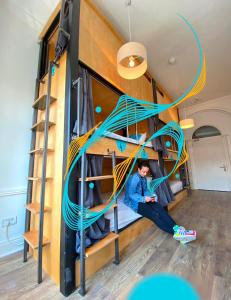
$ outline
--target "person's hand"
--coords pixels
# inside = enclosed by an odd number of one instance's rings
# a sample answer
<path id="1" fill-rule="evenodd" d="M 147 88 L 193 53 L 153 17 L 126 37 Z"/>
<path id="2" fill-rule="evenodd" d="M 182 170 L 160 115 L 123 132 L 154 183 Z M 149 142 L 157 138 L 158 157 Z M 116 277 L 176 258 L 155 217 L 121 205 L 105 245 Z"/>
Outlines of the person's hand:
<path id="1" fill-rule="evenodd" d="M 146 203 L 147 202 L 154 202 L 154 198 L 147 196 L 145 198 Z"/>

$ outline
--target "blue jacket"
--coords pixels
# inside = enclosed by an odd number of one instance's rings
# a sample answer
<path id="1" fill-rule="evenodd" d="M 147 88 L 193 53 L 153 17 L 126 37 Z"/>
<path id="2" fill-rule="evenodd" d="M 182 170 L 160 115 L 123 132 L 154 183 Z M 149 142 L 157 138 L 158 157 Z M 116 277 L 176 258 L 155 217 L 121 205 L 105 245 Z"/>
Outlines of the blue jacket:
<path id="1" fill-rule="evenodd" d="M 126 191 L 124 201 L 125 204 L 131 208 L 136 212 L 137 212 L 138 208 L 138 203 L 140 202 L 145 203 L 145 196 L 150 196 L 154 194 L 151 194 L 147 187 L 147 179 L 144 177 L 140 176 L 138 172 L 137 172 L 130 176 L 130 177 L 127 182 L 126 187 Z"/>

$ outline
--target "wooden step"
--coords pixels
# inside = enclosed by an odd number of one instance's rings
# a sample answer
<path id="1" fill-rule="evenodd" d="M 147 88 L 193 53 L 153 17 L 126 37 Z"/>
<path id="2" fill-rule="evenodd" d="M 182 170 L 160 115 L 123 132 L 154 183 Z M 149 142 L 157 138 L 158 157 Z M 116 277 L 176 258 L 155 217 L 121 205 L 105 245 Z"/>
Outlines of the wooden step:
<path id="1" fill-rule="evenodd" d="M 111 232 L 107 235 L 107 236 L 92 246 L 88 248 L 86 248 L 86 252 L 85 253 L 86 257 L 88 257 L 99 251 L 103 248 L 105 247 L 116 239 L 119 238 L 119 235 L 115 233 Z"/>
<path id="2" fill-rule="evenodd" d="M 30 211 L 30 212 L 34 214 L 38 214 L 40 211 L 40 203 L 33 202 L 35 203 L 31 203 L 26 205 L 26 209 Z M 44 207 L 44 212 L 52 211 L 51 210 L 51 208 L 47 206 Z"/>
<path id="3" fill-rule="evenodd" d="M 34 154 L 32 153 L 37 154 L 42 154 L 44 150 L 44 148 L 37 148 L 35 149 L 30 151 L 29 154 Z M 54 150 L 50 148 L 49 149 L 48 147 L 47 152 L 54 152 Z"/>
<path id="4" fill-rule="evenodd" d="M 104 209 L 108 204 L 103 204 L 96 206 L 89 209 L 90 211 L 94 212 L 98 212 Z M 117 204 L 116 203 L 112 205 L 110 209 L 117 207 Z"/>
<path id="5" fill-rule="evenodd" d="M 85 181 L 93 181 L 100 180 L 109 179 L 113 178 L 113 175 L 103 175 L 101 176 L 87 177 L 86 177 Z M 79 178 L 79 181 L 82 181 L 82 178 Z"/>
<path id="6" fill-rule="evenodd" d="M 46 94 L 41 96 L 36 100 L 35 100 L 32 107 L 36 109 L 43 110 L 45 110 L 46 106 L 46 99 L 47 95 Z M 54 101 L 58 100 L 57 99 L 51 96 L 50 99 L 50 103 L 51 105 Z"/>
<path id="7" fill-rule="evenodd" d="M 40 132 L 44 131 L 45 127 L 45 120 L 42 120 L 33 125 L 31 129 L 35 131 L 40 131 Z M 48 125 L 50 129 L 51 126 L 53 126 L 56 124 L 54 122 L 50 122 L 50 120 Z"/>
<path id="8" fill-rule="evenodd" d="M 29 231 L 23 234 L 23 236 L 27 243 L 34 249 L 38 248 L 38 242 L 39 232 L 35 230 L 31 230 L 33 231 Z M 49 244 L 50 242 L 44 235 L 43 238 L 43 246 Z"/>
<path id="9" fill-rule="evenodd" d="M 28 177 L 28 180 L 33 181 L 40 181 L 43 179 L 40 177 Z M 45 179 L 46 181 L 53 178 L 49 177 L 48 177 Z"/>

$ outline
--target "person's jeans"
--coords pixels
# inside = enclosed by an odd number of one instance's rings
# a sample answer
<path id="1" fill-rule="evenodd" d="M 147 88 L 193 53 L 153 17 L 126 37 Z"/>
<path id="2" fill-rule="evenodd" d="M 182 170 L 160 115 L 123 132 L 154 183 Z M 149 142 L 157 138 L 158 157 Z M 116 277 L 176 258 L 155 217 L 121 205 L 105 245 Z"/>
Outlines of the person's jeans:
<path id="1" fill-rule="evenodd" d="M 168 213 L 159 203 L 155 202 L 149 202 L 145 203 L 139 202 L 138 207 L 138 214 L 139 214 L 149 219 L 155 223 L 162 230 L 171 234 L 175 234 L 174 233 L 173 227 L 177 224 L 175 222 Z"/>

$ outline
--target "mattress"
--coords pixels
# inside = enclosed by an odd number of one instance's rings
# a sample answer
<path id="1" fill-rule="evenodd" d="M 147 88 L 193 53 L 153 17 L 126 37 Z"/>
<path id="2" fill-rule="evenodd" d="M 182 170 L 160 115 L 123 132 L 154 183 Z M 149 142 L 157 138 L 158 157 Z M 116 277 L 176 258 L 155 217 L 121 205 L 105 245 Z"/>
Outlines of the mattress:
<path id="1" fill-rule="evenodd" d="M 136 140 L 128 137 L 124 137 L 120 135 L 116 134 L 112 132 L 106 131 L 104 134 L 104 136 L 114 139 L 127 142 L 132 143 L 137 145 L 140 143 Z M 146 147 L 152 148 L 152 143 L 150 142 L 152 141 L 148 142 L 147 143 L 145 146 Z"/>
<path id="2" fill-rule="evenodd" d="M 142 216 L 135 212 L 131 209 L 131 208 L 124 204 L 123 200 L 124 198 L 124 193 L 121 193 L 117 200 L 118 216 L 118 229 L 121 229 L 125 227 L 129 224 L 133 222 L 141 217 Z M 115 210 L 111 209 L 104 214 L 105 218 L 110 220 L 110 231 L 114 231 L 114 211 Z"/>
<path id="3" fill-rule="evenodd" d="M 169 184 L 171 189 L 174 195 L 175 194 L 179 192 L 179 191 L 183 190 L 183 185 L 182 181 L 178 180 L 169 180 Z"/>

